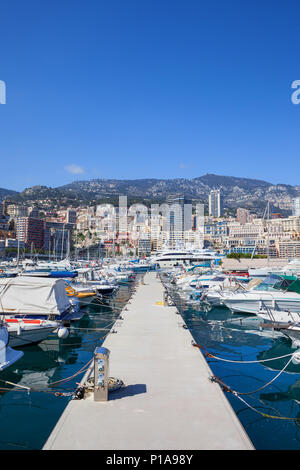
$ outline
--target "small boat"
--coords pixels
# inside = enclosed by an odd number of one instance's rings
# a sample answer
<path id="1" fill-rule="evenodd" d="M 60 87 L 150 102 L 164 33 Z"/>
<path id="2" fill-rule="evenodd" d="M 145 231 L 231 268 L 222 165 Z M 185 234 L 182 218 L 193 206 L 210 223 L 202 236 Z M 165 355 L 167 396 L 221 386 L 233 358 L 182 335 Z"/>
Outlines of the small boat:
<path id="1" fill-rule="evenodd" d="M 300 313 L 298 312 L 292 312 L 289 310 L 283 310 L 271 308 L 266 307 L 262 302 L 259 309 L 256 313 L 256 315 L 264 320 L 272 322 L 277 324 L 284 323 L 286 324 L 300 322 Z"/>
<path id="2" fill-rule="evenodd" d="M 68 271 L 63 270 L 57 271 L 39 270 L 35 270 L 33 271 L 26 271 L 20 274 L 20 276 L 40 277 L 57 278 L 75 278 L 79 275 L 77 271 Z"/>
<path id="3" fill-rule="evenodd" d="M 105 277 L 101 276 L 97 271 L 88 268 L 84 269 L 78 269 L 79 274 L 78 279 L 72 285 L 76 291 L 78 287 L 84 287 L 89 289 L 89 290 L 94 292 L 103 296 L 108 296 L 116 292 L 119 286 L 118 285 L 108 281 Z"/>
<path id="4" fill-rule="evenodd" d="M 78 313 L 74 308 L 67 295 L 65 288 L 65 280 L 54 278 L 47 278 L 21 276 L 7 279 L 0 279 L 0 314 L 11 316 L 17 318 L 27 319 L 31 318 L 58 321 L 71 321 L 78 318 Z"/>
<path id="5" fill-rule="evenodd" d="M 14 347 L 24 346 L 32 344 L 37 344 L 47 338 L 52 333 L 56 331 L 59 338 L 65 338 L 68 336 L 69 330 L 56 321 L 43 320 L 37 319 L 29 319 L 13 318 L 6 315 L 5 320 L 9 336 L 9 346 Z"/>
<path id="6" fill-rule="evenodd" d="M 227 292 L 223 297 L 221 302 L 234 312 L 249 313 L 257 314 L 260 309 L 261 304 L 270 309 L 295 312 L 300 313 L 300 280 L 295 276 L 276 275 L 272 274 L 261 282 L 259 285 L 250 290 L 246 291 Z"/>
<path id="7" fill-rule="evenodd" d="M 117 290 L 117 286 L 113 285 L 106 284 L 102 284 L 98 283 L 100 284 L 94 284 L 93 288 L 97 291 L 97 293 L 102 295 L 105 296 L 111 295 L 113 293 Z"/>
<path id="8" fill-rule="evenodd" d="M 13 364 L 25 354 L 21 351 L 16 351 L 8 345 L 9 341 L 9 334 L 8 329 L 4 321 L 5 320 L 0 320 L 0 372 Z"/>
<path id="9" fill-rule="evenodd" d="M 83 288 L 82 290 L 78 289 L 78 290 L 73 288 L 73 287 L 69 285 L 66 287 L 66 291 L 69 298 L 75 297 L 75 299 L 77 299 L 80 308 L 84 307 L 91 303 L 97 295 L 95 292 L 90 289 L 87 290 Z"/>

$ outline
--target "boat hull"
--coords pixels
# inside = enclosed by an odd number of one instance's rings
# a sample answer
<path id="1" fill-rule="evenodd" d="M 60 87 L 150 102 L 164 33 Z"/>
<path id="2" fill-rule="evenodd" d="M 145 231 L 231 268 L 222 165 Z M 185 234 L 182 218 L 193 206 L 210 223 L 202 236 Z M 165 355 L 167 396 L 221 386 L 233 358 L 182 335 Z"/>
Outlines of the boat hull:
<path id="1" fill-rule="evenodd" d="M 230 310 L 234 312 L 247 313 L 257 314 L 261 307 L 263 302 L 264 306 L 270 309 L 277 308 L 281 310 L 288 310 L 293 312 L 300 313 L 300 295 L 294 296 L 294 297 L 289 293 L 285 294 L 280 297 L 275 295 L 261 295 L 260 297 L 256 296 L 256 297 L 249 295 L 250 293 L 246 296 L 241 295 L 222 299 L 222 304 L 226 305 Z"/>
<path id="2" fill-rule="evenodd" d="M 22 330 L 20 334 L 15 330 L 9 331 L 9 343 L 8 343 L 10 347 L 17 347 L 29 345 L 33 344 L 37 344 L 46 339 L 52 333 L 57 329 L 57 325 L 52 327 L 35 328 L 26 330 Z"/>
<path id="3" fill-rule="evenodd" d="M 283 333 L 290 338 L 294 345 L 294 346 L 299 347 L 300 345 L 300 329 L 299 327 L 297 328 L 289 328 L 281 330 L 282 332 Z"/>
<path id="4" fill-rule="evenodd" d="M 100 294 L 104 296 L 107 296 L 113 294 L 114 291 L 115 293 L 116 287 L 111 287 L 99 286 L 95 286 L 94 289 L 98 292 L 96 293 Z"/>
<path id="5" fill-rule="evenodd" d="M 281 310 L 266 310 L 264 309 L 257 312 L 256 315 L 266 321 L 274 322 L 277 324 L 283 323 L 284 324 L 298 322 L 300 321 L 300 313 Z"/>

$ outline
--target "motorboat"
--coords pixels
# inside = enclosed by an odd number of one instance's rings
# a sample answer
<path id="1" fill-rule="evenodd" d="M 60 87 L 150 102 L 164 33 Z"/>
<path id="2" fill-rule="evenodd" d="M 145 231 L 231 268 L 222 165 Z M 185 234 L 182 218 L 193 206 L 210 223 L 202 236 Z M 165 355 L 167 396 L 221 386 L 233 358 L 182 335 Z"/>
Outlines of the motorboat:
<path id="1" fill-rule="evenodd" d="M 272 308 L 268 308 L 261 302 L 259 310 L 256 313 L 257 316 L 268 322 L 268 321 L 275 324 L 279 324 L 300 323 L 300 312 L 292 312 L 288 310 L 281 310 Z"/>
<path id="2" fill-rule="evenodd" d="M 204 267 L 209 267 L 213 264 L 218 263 L 221 257 L 219 253 L 212 252 L 211 250 L 197 250 L 177 249 L 175 250 L 166 250 L 156 255 L 151 258 L 151 262 L 158 268 L 169 268 L 182 265 L 187 266 L 200 265 Z"/>
<path id="3" fill-rule="evenodd" d="M 46 339 L 51 333 L 56 332 L 59 338 L 66 338 L 70 332 L 66 327 L 62 326 L 61 322 L 37 319 L 32 319 L 12 318 L 9 316 L 5 316 L 5 321 L 9 335 L 9 340 L 8 345 L 12 347 L 27 346 L 25 345 L 37 344 Z"/>
<path id="4" fill-rule="evenodd" d="M 70 298 L 71 302 L 74 301 L 74 305 L 78 303 L 80 308 L 84 307 L 91 303 L 97 295 L 93 290 L 87 287 L 82 287 L 80 286 L 76 289 L 69 284 L 69 285 L 66 286 L 66 291 L 69 298 Z"/>
<path id="5" fill-rule="evenodd" d="M 27 271 L 20 273 L 20 276 L 40 277 L 59 278 L 75 278 L 78 276 L 78 272 L 76 270 L 72 271 L 68 270 L 57 270 L 49 271 L 48 269 L 44 270 L 42 269 L 40 270 L 33 270 Z"/>
<path id="6" fill-rule="evenodd" d="M 105 269 L 105 272 L 108 278 L 116 280 L 118 284 L 127 284 L 130 282 L 134 281 L 136 277 L 136 273 L 133 272 L 133 270 L 125 269 L 124 270 L 119 266 L 110 266 Z"/>
<path id="7" fill-rule="evenodd" d="M 5 315 L 9 315 L 15 318 L 37 318 L 46 320 L 63 321 L 70 321 L 75 319 L 74 314 L 78 320 L 78 315 L 68 297 L 65 289 L 66 285 L 65 280 L 58 278 L 47 278 L 21 276 L 13 278 L 0 279 L 0 314 Z"/>
<path id="8" fill-rule="evenodd" d="M 280 270 L 282 274 L 289 275 L 300 275 L 300 259 L 294 259 L 292 260 Z"/>
<path id="9" fill-rule="evenodd" d="M 250 277 L 253 278 L 255 277 L 264 278 L 272 274 L 285 275 L 300 275 L 300 259 L 292 259 L 287 265 L 280 267 L 272 266 L 267 266 L 259 268 L 249 268 L 248 272 Z"/>
<path id="10" fill-rule="evenodd" d="M 222 304 L 224 297 L 227 293 L 230 294 L 236 292 L 240 292 L 249 291 L 258 285 L 263 281 L 260 279 L 253 279 L 248 282 L 247 280 L 243 282 L 239 279 L 233 277 L 231 283 L 223 286 L 222 284 L 216 285 L 209 288 L 205 293 L 204 300 L 213 306 L 222 306 Z"/>
<path id="11" fill-rule="evenodd" d="M 272 274 L 277 274 L 279 270 L 279 269 L 274 267 L 270 267 L 266 266 L 268 267 L 253 268 L 249 268 L 248 271 L 250 279 L 251 278 L 261 278 L 263 279 L 267 277 Z"/>
<path id="12" fill-rule="evenodd" d="M 72 285 L 76 290 L 78 286 L 82 286 L 87 287 L 98 294 L 100 294 L 103 296 L 108 296 L 114 293 L 119 288 L 117 281 L 113 282 L 108 280 L 105 276 L 96 270 L 89 268 L 78 269 L 78 277 Z"/>
<path id="13" fill-rule="evenodd" d="M 266 308 L 297 312 L 295 313 L 300 313 L 300 280 L 295 276 L 281 276 L 273 274 L 264 279 L 260 284 L 249 290 L 238 290 L 235 292 L 224 292 L 221 303 L 225 305 L 233 312 L 240 312 L 256 314 L 259 310 L 262 302 Z"/>

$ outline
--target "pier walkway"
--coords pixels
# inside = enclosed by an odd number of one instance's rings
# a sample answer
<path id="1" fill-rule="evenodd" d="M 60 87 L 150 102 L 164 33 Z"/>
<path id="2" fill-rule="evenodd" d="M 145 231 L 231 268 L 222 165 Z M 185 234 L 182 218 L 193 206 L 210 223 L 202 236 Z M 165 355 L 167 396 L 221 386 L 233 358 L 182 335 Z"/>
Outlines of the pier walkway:
<path id="1" fill-rule="evenodd" d="M 240 450 L 252 450 L 253 446 L 219 385 L 208 380 L 213 375 L 200 350 L 190 345 L 193 339 L 189 330 L 183 328 L 183 320 L 174 307 L 162 305 L 164 288 L 154 272 L 148 272 L 144 278 L 144 285 L 141 281 L 127 306 L 127 310 L 122 313 L 124 320 L 118 320 L 113 328 L 117 333 L 109 334 L 102 345 L 110 350 L 109 376 L 120 378 L 127 386 L 119 391 L 110 392 L 108 402 L 95 402 L 92 393 L 82 400 L 71 400 L 45 444 L 44 450 Z"/>

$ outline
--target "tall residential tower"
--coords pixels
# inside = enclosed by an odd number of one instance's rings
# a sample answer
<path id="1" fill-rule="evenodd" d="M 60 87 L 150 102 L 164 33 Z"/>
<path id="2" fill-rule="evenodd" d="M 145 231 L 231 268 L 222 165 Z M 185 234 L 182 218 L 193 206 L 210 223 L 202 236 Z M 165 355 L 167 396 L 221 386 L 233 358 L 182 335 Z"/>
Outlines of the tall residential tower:
<path id="1" fill-rule="evenodd" d="M 217 218 L 222 216 L 223 214 L 223 197 L 220 189 L 217 190 L 214 190 L 210 191 L 209 198 L 209 216 Z"/>

